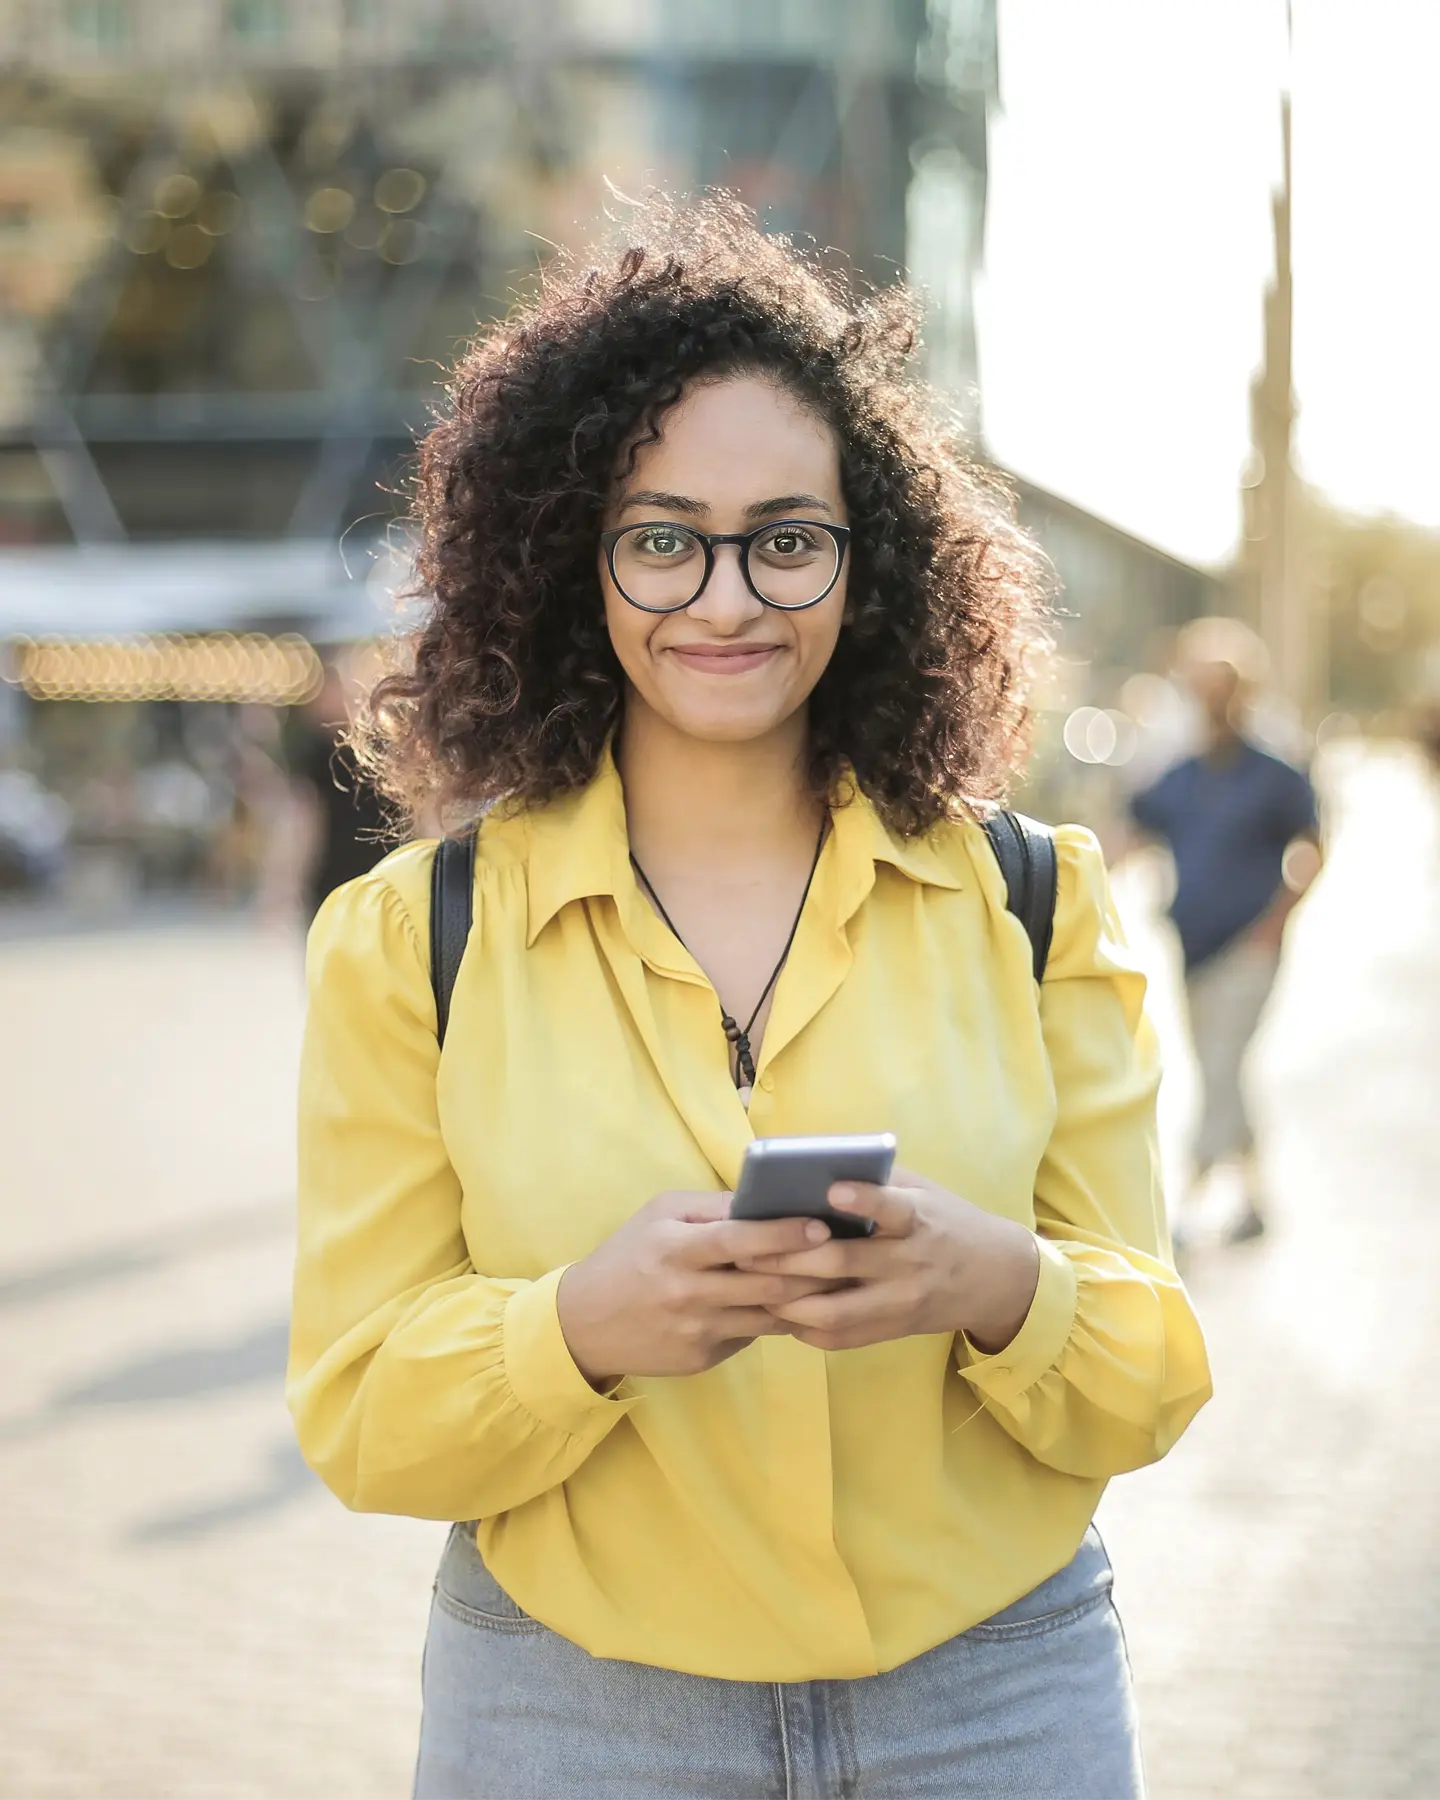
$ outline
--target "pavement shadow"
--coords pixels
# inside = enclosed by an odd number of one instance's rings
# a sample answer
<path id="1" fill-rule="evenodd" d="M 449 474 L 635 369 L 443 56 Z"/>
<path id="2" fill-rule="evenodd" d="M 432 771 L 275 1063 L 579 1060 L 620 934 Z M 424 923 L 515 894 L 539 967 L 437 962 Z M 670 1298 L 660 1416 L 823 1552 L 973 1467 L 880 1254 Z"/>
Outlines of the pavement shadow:
<path id="1" fill-rule="evenodd" d="M 0 1275 L 0 1310 L 11 1310 L 149 1272 L 186 1257 L 206 1254 L 245 1240 L 268 1236 L 289 1226 L 294 1212 L 290 1202 L 269 1201 L 236 1208 L 130 1243 L 80 1253 L 15 1273 Z"/>
<path id="2" fill-rule="evenodd" d="M 140 1546 L 188 1541 L 274 1513 L 319 1485 L 293 1441 L 285 1439 L 270 1448 L 264 1473 L 254 1484 L 229 1497 L 206 1506 L 161 1515 L 132 1527 L 125 1535 L 125 1541 Z"/>
<path id="3" fill-rule="evenodd" d="M 277 1389 L 285 1372 L 288 1344 L 288 1319 L 283 1317 L 263 1324 L 227 1342 L 182 1345 L 135 1359 L 105 1373 L 55 1391 L 42 1410 L 0 1430 L 0 1443 L 33 1438 L 85 1413 L 192 1399 L 258 1385 Z M 256 1478 L 236 1492 L 208 1504 L 165 1513 L 135 1525 L 124 1535 L 134 1545 L 171 1543 L 197 1538 L 277 1511 L 318 1484 L 289 1436 L 272 1445 Z"/>
<path id="4" fill-rule="evenodd" d="M 288 1320 L 282 1317 L 225 1344 L 188 1345 L 140 1358 L 103 1375 L 57 1391 L 50 1403 L 50 1412 L 65 1412 L 90 1407 L 140 1404 L 191 1397 L 260 1383 L 279 1382 L 285 1371 L 288 1343 Z"/>
<path id="5" fill-rule="evenodd" d="M 39 1411 L 0 1424 L 0 1444 L 27 1441 L 83 1413 L 103 1408 L 134 1406 L 187 1399 L 258 1385 L 279 1387 L 285 1372 L 288 1347 L 288 1319 L 284 1317 L 259 1326 L 227 1342 L 187 1344 L 141 1357 L 55 1391 Z"/>

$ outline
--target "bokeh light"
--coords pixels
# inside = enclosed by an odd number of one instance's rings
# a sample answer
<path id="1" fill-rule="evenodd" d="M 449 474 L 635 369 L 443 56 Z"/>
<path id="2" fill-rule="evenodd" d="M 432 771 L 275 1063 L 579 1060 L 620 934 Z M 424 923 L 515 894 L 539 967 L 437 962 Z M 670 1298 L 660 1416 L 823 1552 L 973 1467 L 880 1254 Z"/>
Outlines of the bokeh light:
<path id="1" fill-rule="evenodd" d="M 375 204 L 383 212 L 398 214 L 412 210 L 422 200 L 426 187 L 426 180 L 417 170 L 399 167 L 387 170 L 376 182 L 374 193 Z"/>
<path id="2" fill-rule="evenodd" d="M 307 229 L 319 234 L 328 234 L 340 231 L 350 222 L 355 210 L 355 198 L 345 189 L 333 185 L 317 189 L 310 197 L 306 205 L 304 217 Z"/>
<path id="3" fill-rule="evenodd" d="M 201 190 L 200 183 L 191 175 L 184 173 L 176 173 L 163 178 L 156 187 L 154 195 L 154 206 L 156 211 L 165 217 L 175 219 L 182 218 L 192 211 L 200 197 Z"/>
<path id="4" fill-rule="evenodd" d="M 217 633 L 202 636 L 158 634 L 99 640 L 21 639 L 12 644 L 9 678 L 35 700 L 92 702 L 197 701 L 264 704 L 289 707 L 303 703 L 319 690 L 323 672 L 318 654 L 303 636 Z"/>
<path id="5" fill-rule="evenodd" d="M 1134 721 L 1123 711 L 1084 706 L 1074 710 L 1066 719 L 1062 735 L 1066 749 L 1075 760 L 1087 764 L 1119 767 L 1130 761 L 1135 752 L 1137 737 Z"/>

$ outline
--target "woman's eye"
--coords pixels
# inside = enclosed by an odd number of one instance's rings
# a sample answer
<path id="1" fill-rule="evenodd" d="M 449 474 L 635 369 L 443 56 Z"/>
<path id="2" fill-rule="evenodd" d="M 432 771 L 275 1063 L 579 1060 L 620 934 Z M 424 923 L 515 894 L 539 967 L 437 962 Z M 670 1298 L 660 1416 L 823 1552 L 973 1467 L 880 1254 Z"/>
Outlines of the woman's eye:
<path id="1" fill-rule="evenodd" d="M 787 526 L 771 532 L 760 540 L 760 547 L 763 553 L 783 559 L 791 559 L 810 552 L 816 548 L 816 541 L 812 534 L 792 526 Z"/>
<path id="2" fill-rule="evenodd" d="M 672 559 L 691 548 L 692 542 L 688 534 L 672 530 L 653 528 L 637 534 L 637 546 L 642 553 L 661 559 Z"/>

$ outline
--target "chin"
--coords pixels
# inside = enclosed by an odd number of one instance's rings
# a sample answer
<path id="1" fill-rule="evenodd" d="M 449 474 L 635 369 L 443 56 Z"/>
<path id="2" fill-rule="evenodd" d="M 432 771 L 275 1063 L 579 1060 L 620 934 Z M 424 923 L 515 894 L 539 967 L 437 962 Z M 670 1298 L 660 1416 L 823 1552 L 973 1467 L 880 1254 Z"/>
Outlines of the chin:
<path id="1" fill-rule="evenodd" d="M 677 729 L 685 736 L 702 742 L 719 743 L 747 743 L 767 737 L 777 730 L 783 721 L 771 718 L 756 720 L 748 718 L 697 718 L 681 717 L 673 721 Z"/>
<path id="2" fill-rule="evenodd" d="M 668 709 L 669 723 L 682 734 L 698 741 L 716 743 L 746 743 L 767 737 L 781 728 L 791 716 L 790 709 L 778 709 L 773 706 L 753 707 L 732 705 L 708 707 L 684 706 Z"/>

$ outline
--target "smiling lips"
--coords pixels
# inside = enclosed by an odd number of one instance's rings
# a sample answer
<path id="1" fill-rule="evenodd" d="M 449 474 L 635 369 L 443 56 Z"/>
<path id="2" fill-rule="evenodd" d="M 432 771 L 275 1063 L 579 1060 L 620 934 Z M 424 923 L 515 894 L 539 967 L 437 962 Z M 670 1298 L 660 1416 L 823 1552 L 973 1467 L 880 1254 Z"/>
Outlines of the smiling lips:
<path id="1" fill-rule="evenodd" d="M 760 668 L 783 648 L 777 644 L 736 643 L 727 645 L 693 645 L 671 646 L 669 653 L 679 659 L 683 666 L 700 673 L 724 676 L 736 676 Z"/>

